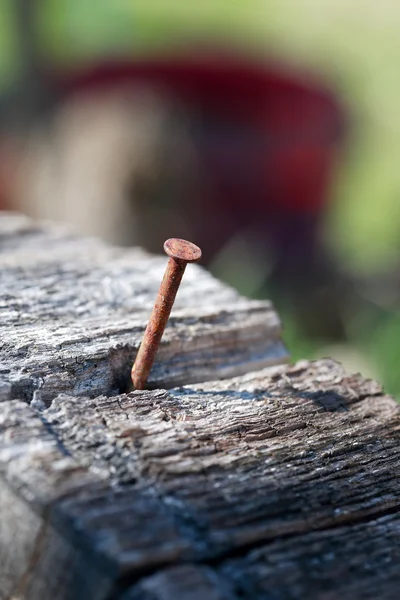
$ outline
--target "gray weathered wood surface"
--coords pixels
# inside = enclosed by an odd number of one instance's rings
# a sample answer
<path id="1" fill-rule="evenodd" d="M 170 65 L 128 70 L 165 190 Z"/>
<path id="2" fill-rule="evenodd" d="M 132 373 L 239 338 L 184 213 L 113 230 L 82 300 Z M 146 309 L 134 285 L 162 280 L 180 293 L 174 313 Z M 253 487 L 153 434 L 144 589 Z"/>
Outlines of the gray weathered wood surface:
<path id="1" fill-rule="evenodd" d="M 375 382 L 347 373 L 331 360 L 264 367 L 286 358 L 277 317 L 269 303 L 246 301 L 198 268 L 190 269 L 151 380 L 168 388 L 122 393 L 166 260 L 146 255 L 137 250 L 110 249 L 93 240 L 82 240 L 56 228 L 45 228 L 17 216 L 0 219 L 1 313 L 0 338 L 0 600 L 175 600 L 398 599 L 400 582 L 400 491 L 400 419 L 398 406 Z"/>
<path id="2" fill-rule="evenodd" d="M 1 510 L 6 517 L 0 527 L 0 558 L 3 593 L 31 600 L 53 598 L 135 599 L 212 598 L 247 599 L 280 598 L 397 598 L 400 581 L 400 529 L 398 472 L 400 461 L 400 422 L 398 406 L 376 383 L 345 374 L 341 367 L 330 360 L 271 368 L 231 380 L 189 385 L 182 388 L 137 392 L 110 397 L 83 398 L 61 395 L 41 413 L 18 400 L 0 404 L 0 467 L 3 479 Z"/>
<path id="3" fill-rule="evenodd" d="M 67 392 L 77 395 L 115 394 L 129 386 L 130 369 L 144 331 L 166 265 L 167 257 L 149 255 L 138 249 L 111 248 L 94 239 L 79 238 L 59 227 L 39 225 L 19 215 L 2 215 L 0 221 L 0 398 L 18 398 L 48 404 L 58 393 Z M 287 352 L 281 340 L 281 326 L 277 315 L 269 302 L 250 301 L 238 295 L 236 291 L 220 283 L 197 265 L 189 265 L 187 269 L 149 381 L 154 386 L 168 386 L 233 376 L 287 360 Z"/>

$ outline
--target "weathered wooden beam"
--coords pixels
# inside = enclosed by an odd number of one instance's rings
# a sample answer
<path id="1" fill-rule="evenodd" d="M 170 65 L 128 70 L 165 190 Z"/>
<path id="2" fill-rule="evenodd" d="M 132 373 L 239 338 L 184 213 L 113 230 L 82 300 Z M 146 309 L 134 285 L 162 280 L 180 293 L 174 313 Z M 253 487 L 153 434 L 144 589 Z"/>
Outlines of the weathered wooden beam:
<path id="1" fill-rule="evenodd" d="M 59 227 L 36 223 L 18 215 L 3 215 L 0 219 L 0 330 L 1 347 L 0 364 L 0 398 L 21 398 L 29 402 L 49 404 L 56 395 L 64 391 L 77 396 L 113 395 L 128 388 L 130 381 L 130 370 L 146 326 L 166 264 L 166 257 L 149 255 L 139 249 L 111 248 L 94 239 L 80 238 Z M 190 264 L 187 270 L 149 380 L 150 385 L 164 387 L 237 375 L 269 365 L 286 362 L 288 354 L 281 340 L 281 323 L 270 302 L 251 301 L 239 296 L 236 291 L 220 283 L 199 266 Z"/>
<path id="2" fill-rule="evenodd" d="M 334 361 L 301 362 L 294 366 L 271 366 L 288 358 L 280 336 L 280 322 L 270 303 L 248 301 L 196 266 L 189 267 L 150 379 L 153 386 L 178 387 L 125 393 L 130 371 L 167 259 L 148 255 L 137 249 L 112 249 L 95 240 L 80 239 L 60 227 L 37 225 L 21 216 L 11 215 L 0 217 L 0 600 L 188 600 L 337 599 L 397 599 L 400 580 L 400 488 L 397 475 L 400 463 L 400 419 L 398 406 L 375 382 L 347 374 Z"/>
<path id="3" fill-rule="evenodd" d="M 18 537 L 7 536 L 21 558 L 8 578 L 8 591 L 26 598 L 103 598 L 148 599 L 197 598 L 189 593 L 191 577 L 199 590 L 209 590 L 209 598 L 322 598 L 395 598 L 398 592 L 400 548 L 399 486 L 397 472 L 400 462 L 400 418 L 397 404 L 375 383 L 344 372 L 338 364 L 328 360 L 269 369 L 230 380 L 191 385 L 176 389 L 133 392 L 112 397 L 83 398 L 61 395 L 41 413 L 17 400 L 0 404 L 0 466 L 8 501 L 0 508 L 9 523 L 7 506 L 19 506 Z M 4 562 L 7 532 L 0 535 Z"/>

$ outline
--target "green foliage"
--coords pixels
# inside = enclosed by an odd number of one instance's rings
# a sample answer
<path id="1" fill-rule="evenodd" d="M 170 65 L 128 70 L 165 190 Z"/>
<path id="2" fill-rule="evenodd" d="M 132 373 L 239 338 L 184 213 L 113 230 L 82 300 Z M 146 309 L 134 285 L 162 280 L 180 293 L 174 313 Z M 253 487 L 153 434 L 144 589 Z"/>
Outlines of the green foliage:
<path id="1" fill-rule="evenodd" d="M 367 352 L 370 357 L 372 362 L 376 365 L 382 382 L 384 382 L 386 391 L 396 395 L 400 400 L 400 313 L 388 314 L 381 324 L 374 330 L 371 333 L 368 344 L 366 344 Z"/>

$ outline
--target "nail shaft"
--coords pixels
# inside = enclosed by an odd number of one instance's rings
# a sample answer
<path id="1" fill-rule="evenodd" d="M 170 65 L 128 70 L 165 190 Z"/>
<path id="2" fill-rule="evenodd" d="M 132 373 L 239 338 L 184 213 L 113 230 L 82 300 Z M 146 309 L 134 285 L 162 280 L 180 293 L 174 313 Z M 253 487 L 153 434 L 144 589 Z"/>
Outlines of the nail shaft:
<path id="1" fill-rule="evenodd" d="M 184 240 L 172 239 L 165 242 L 164 249 L 170 257 L 158 293 L 153 310 L 134 364 L 131 373 L 132 381 L 135 389 L 144 389 L 148 377 L 174 302 L 180 284 L 188 262 L 197 262 L 201 256 L 201 252 L 198 247 Z"/>

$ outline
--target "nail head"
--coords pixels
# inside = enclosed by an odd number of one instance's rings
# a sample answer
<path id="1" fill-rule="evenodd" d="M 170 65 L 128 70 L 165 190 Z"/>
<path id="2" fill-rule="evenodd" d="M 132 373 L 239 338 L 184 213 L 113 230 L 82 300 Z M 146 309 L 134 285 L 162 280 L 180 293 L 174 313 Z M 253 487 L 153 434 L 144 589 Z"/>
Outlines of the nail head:
<path id="1" fill-rule="evenodd" d="M 178 260 L 185 262 L 190 263 L 196 262 L 200 260 L 202 254 L 200 248 L 194 244 L 188 241 L 182 239 L 176 238 L 172 238 L 165 241 L 164 246 L 164 250 L 167 255 L 172 258 Z"/>

